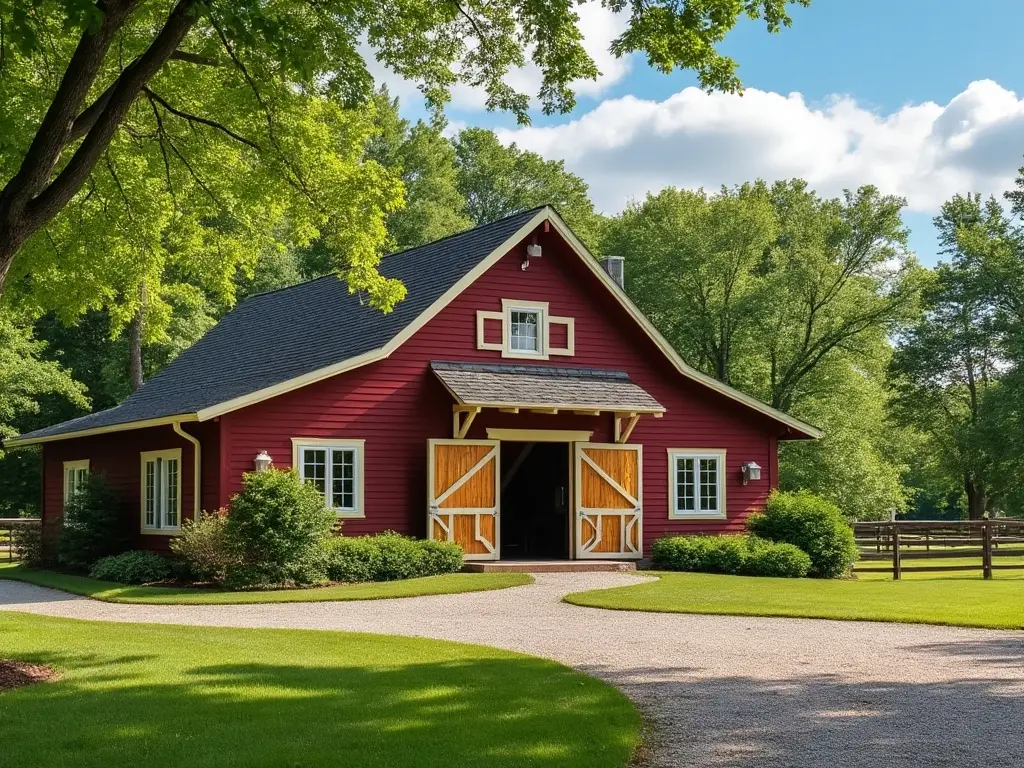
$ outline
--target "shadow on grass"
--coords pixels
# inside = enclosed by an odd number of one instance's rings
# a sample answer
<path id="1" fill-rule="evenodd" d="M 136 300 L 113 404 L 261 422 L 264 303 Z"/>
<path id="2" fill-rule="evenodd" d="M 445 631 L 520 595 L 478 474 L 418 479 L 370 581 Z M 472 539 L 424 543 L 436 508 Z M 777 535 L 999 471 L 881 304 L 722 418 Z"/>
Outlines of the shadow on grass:
<path id="1" fill-rule="evenodd" d="M 309 664 L 309 642 L 302 650 L 303 662 L 289 663 L 286 642 L 273 650 L 283 663 L 266 663 L 259 647 L 246 648 L 257 635 L 228 631 L 213 641 L 237 660 L 220 663 L 202 656 L 180 665 L 159 649 L 156 660 L 139 655 L 33 651 L 18 652 L 16 657 L 53 664 L 64 673 L 61 681 L 0 695 L 0 720 L 3 736 L 0 766 L 64 767 L 167 766 L 350 766 L 361 768 L 419 768 L 427 766 L 547 767 L 614 768 L 626 762 L 634 745 L 638 719 L 631 705 L 611 688 L 551 662 L 525 657 L 486 658 L 486 649 L 475 658 L 416 662 L 415 643 L 440 651 L 448 644 L 403 639 L 391 649 L 388 638 L 328 633 L 313 641 L 330 657 L 350 637 L 362 649 L 376 641 L 379 653 L 364 664 L 356 658 Z M 148 632 L 153 643 L 175 638 L 175 632 L 125 626 L 123 632 Z M 203 643 L 202 633 L 192 633 L 191 641 Z M 243 661 L 248 652 L 258 660 Z"/>
<path id="2" fill-rule="evenodd" d="M 854 681 L 837 674 L 794 676 L 779 679 L 694 675 L 687 670 L 662 670 L 655 682 L 641 681 L 641 676 L 595 667 L 588 670 L 621 687 L 650 718 L 649 762 L 643 768 L 883 768 L 1006 768 L 1024 766 L 1024 675 L 1002 678 L 989 674 L 978 679 L 928 683 Z M 879 649 L 879 677 L 886 676 L 886 650 Z"/>

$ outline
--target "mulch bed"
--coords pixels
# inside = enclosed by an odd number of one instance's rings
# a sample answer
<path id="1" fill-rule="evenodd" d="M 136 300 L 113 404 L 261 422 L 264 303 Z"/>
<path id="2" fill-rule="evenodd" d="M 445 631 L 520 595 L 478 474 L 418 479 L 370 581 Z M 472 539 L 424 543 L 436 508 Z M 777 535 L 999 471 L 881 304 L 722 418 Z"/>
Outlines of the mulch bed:
<path id="1" fill-rule="evenodd" d="M 55 680 L 58 676 L 57 672 L 49 666 L 9 660 L 0 659 L 0 691 L 22 687 L 27 685 Z"/>

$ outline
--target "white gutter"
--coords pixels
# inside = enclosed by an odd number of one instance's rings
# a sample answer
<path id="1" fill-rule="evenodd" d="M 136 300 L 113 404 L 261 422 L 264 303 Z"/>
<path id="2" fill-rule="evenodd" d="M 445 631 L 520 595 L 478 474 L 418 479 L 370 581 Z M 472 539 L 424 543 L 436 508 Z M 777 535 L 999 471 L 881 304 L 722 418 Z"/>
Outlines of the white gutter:
<path id="1" fill-rule="evenodd" d="M 193 474 L 194 484 L 194 520 L 198 521 L 200 516 L 201 508 L 201 445 L 199 440 L 194 436 L 184 431 L 181 426 L 181 420 L 172 422 L 172 427 L 174 432 L 188 441 L 193 445 L 194 451 L 194 470 Z"/>

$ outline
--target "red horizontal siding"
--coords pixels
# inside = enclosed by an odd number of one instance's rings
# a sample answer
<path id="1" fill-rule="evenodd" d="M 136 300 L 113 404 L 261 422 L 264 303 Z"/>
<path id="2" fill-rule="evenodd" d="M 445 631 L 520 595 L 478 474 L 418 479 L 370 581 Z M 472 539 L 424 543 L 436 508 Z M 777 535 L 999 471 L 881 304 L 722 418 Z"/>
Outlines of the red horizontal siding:
<path id="1" fill-rule="evenodd" d="M 194 507 L 194 457 L 192 444 L 176 434 L 169 425 L 125 432 L 85 437 L 45 444 L 43 450 L 44 471 L 43 524 L 48 539 L 51 543 L 59 532 L 63 511 L 63 461 L 89 459 L 91 473 L 104 475 L 119 496 L 125 530 L 131 535 L 134 548 L 164 550 L 168 548 L 169 536 L 141 534 L 140 502 L 141 488 L 140 452 L 182 448 L 181 473 L 181 511 L 183 519 L 192 516 Z M 215 422 L 184 424 L 182 428 L 200 439 L 202 456 L 201 499 L 203 508 L 214 508 L 218 498 L 218 470 L 219 452 L 218 437 L 219 427 Z"/>
<path id="2" fill-rule="evenodd" d="M 741 531 L 748 512 L 761 507 L 770 488 L 777 482 L 777 424 L 723 396 L 680 375 L 556 233 L 536 233 L 545 253 L 522 271 L 523 244 L 511 251 L 420 330 L 389 358 L 223 416 L 218 421 L 184 426 L 203 441 L 202 507 L 209 510 L 227 504 L 260 451 L 269 451 L 278 467 L 291 466 L 292 437 L 335 437 L 365 440 L 365 518 L 346 521 L 346 530 L 353 534 L 392 530 L 421 536 L 425 534 L 427 439 L 452 437 L 452 399 L 429 370 L 430 360 L 503 361 L 499 352 L 476 350 L 476 311 L 500 311 L 502 298 L 549 302 L 551 314 L 575 318 L 575 357 L 556 356 L 540 364 L 624 370 L 668 409 L 663 419 L 643 416 L 629 441 L 644 445 L 644 549 L 664 533 Z M 125 498 L 125 524 L 139 547 L 166 547 L 167 537 L 139 534 L 139 451 L 182 447 L 183 513 L 192 512 L 192 446 L 166 426 L 46 444 L 44 452 L 44 521 L 50 532 L 60 523 L 63 460 L 89 458 L 94 471 L 104 472 Z M 668 451 L 669 447 L 726 449 L 727 521 L 677 521 L 668 519 Z M 513 414 L 486 411 L 475 420 L 469 437 L 485 437 L 487 427 L 593 430 L 593 441 L 611 441 L 612 416 Z M 765 468 L 761 481 L 743 487 L 740 482 L 740 465 L 753 460 Z"/>
<path id="3" fill-rule="evenodd" d="M 223 416 L 222 427 L 226 449 L 224 494 L 238 492 L 243 472 L 252 471 L 254 457 L 264 449 L 272 455 L 276 466 L 291 466 L 291 437 L 341 437 L 365 439 L 365 519 L 346 521 L 346 530 L 353 534 L 391 529 L 420 536 L 425 532 L 427 439 L 451 436 L 451 398 L 429 370 L 430 360 L 503 361 L 499 352 L 476 350 L 476 311 L 500 311 L 502 298 L 549 302 L 551 314 L 575 318 L 575 357 L 554 357 L 542 364 L 584 366 L 625 371 L 668 409 L 664 418 L 642 417 L 629 442 L 644 445 L 644 532 L 645 552 L 656 537 L 669 533 L 741 531 L 748 512 L 761 507 L 776 477 L 773 453 L 778 428 L 763 417 L 678 374 L 628 316 L 556 234 L 537 233 L 545 254 L 522 271 L 522 247 L 514 249 L 397 350 L 391 358 Z M 678 521 L 668 519 L 668 448 L 717 448 L 726 450 L 727 521 Z M 611 441 L 612 416 L 513 414 L 485 411 L 474 422 L 469 437 L 485 437 L 487 427 L 570 429 L 594 430 L 593 441 Z M 740 482 L 740 465 L 753 460 L 765 468 L 761 481 L 743 487 Z"/>

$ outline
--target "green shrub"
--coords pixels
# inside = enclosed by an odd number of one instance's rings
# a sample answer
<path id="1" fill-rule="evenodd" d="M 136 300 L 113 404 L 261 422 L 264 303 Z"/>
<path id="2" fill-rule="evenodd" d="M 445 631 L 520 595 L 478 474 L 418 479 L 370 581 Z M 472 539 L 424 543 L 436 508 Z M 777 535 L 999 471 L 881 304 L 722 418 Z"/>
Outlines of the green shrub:
<path id="1" fill-rule="evenodd" d="M 102 558 L 94 563 L 89 572 L 90 577 L 101 580 L 135 585 L 165 580 L 171 575 L 171 565 L 167 558 L 151 551 L 135 550 Z"/>
<path id="2" fill-rule="evenodd" d="M 811 564 L 808 556 L 792 545 L 769 542 L 752 536 L 738 535 L 717 536 L 711 535 L 695 535 L 691 536 L 671 536 L 656 540 L 652 548 L 652 559 L 655 566 L 664 570 L 758 576 L 768 576 L 797 578 L 806 576 Z"/>
<path id="3" fill-rule="evenodd" d="M 423 569 L 423 553 L 418 541 L 393 532 L 389 531 L 373 537 L 375 545 L 378 551 L 374 581 L 387 581 L 398 580 L 416 577 L 422 575 Z"/>
<path id="4" fill-rule="evenodd" d="M 846 575 L 857 558 L 857 550 L 852 528 L 836 505 L 808 491 L 793 492 L 774 492 L 769 498 L 764 511 L 748 518 L 747 526 L 752 533 L 767 540 L 793 544 L 809 555 L 812 565 L 809 575 L 821 578 L 837 578 Z"/>
<path id="5" fill-rule="evenodd" d="M 249 473 L 244 476 L 243 491 L 232 498 L 225 526 L 225 535 L 237 559 L 229 564 L 226 571 L 226 583 L 234 588 L 284 584 L 307 585 L 323 580 L 326 575 L 326 542 L 336 521 L 334 513 L 325 507 L 324 497 L 311 485 L 303 483 L 296 472 L 271 469 L 260 473 Z"/>
<path id="6" fill-rule="evenodd" d="M 432 540 L 420 541 L 420 547 L 423 554 L 421 575 L 425 576 L 459 572 L 464 565 L 463 550 L 459 545 L 453 542 L 444 542 Z"/>
<path id="7" fill-rule="evenodd" d="M 354 537 L 338 536 L 327 542 L 327 576 L 333 582 L 354 583 L 374 580 L 379 552 L 371 537 Z"/>
<path id="8" fill-rule="evenodd" d="M 13 552 L 21 564 L 29 568 L 39 568 L 43 563 L 42 529 L 38 521 L 34 524 L 22 524 L 14 526 L 11 532 L 10 545 Z"/>
<path id="9" fill-rule="evenodd" d="M 214 513 L 203 513 L 198 520 L 184 519 L 180 536 L 175 537 L 170 544 L 171 550 L 180 557 L 181 566 L 175 566 L 177 576 L 196 580 L 223 583 L 230 565 L 238 560 L 227 535 L 227 510 L 221 509 Z"/>
<path id="10" fill-rule="evenodd" d="M 95 562 L 101 558 L 120 553 L 128 548 L 130 541 L 126 515 L 120 496 L 106 481 L 103 475 L 92 475 L 85 486 L 65 503 L 63 523 L 56 547 L 58 563 L 70 569 L 85 571 Z"/>
<path id="11" fill-rule="evenodd" d="M 748 538 L 749 545 L 747 557 L 744 566 L 743 575 L 784 578 L 802 578 L 807 576 L 812 566 L 811 558 L 803 551 L 794 545 L 780 542 L 771 542 L 752 536 Z"/>
<path id="12" fill-rule="evenodd" d="M 413 539 L 393 532 L 388 532 L 377 535 L 356 537 L 337 537 L 327 544 L 327 574 L 330 580 L 340 582 L 387 581 L 457 572 L 463 566 L 462 549 L 457 544 Z"/>

